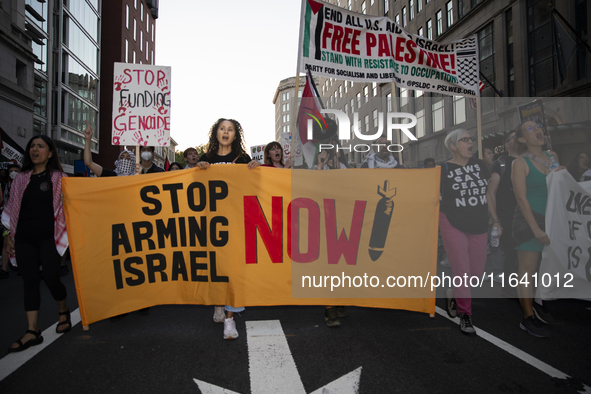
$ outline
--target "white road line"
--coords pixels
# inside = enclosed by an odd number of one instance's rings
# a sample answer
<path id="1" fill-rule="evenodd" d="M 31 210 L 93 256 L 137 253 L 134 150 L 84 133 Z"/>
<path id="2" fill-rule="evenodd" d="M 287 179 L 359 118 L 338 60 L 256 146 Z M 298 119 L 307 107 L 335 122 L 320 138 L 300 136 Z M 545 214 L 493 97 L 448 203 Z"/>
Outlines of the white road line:
<path id="1" fill-rule="evenodd" d="M 35 346 L 33 346 L 21 352 L 8 354 L 0 360 L 0 382 L 11 374 L 49 345 L 59 338 L 62 334 L 57 334 L 55 331 L 57 324 L 57 322 L 42 332 L 44 340 L 42 344 Z M 80 323 L 81 319 L 79 309 L 77 309 L 71 312 L 71 319 L 72 327 Z"/>
<path id="2" fill-rule="evenodd" d="M 279 320 L 270 321 L 246 321 L 251 393 L 305 393 L 304 387 Z"/>
<path id="3" fill-rule="evenodd" d="M 474 325 L 478 336 L 518 358 L 552 377 L 563 379 L 571 378 L 570 376 L 549 365 L 527 353 L 502 340 L 475 326 Z M 446 311 L 439 307 L 436 307 L 436 312 L 440 315 L 453 322 L 459 325 L 459 318 L 451 318 L 448 316 Z M 585 392 L 591 393 L 591 388 L 583 384 Z"/>

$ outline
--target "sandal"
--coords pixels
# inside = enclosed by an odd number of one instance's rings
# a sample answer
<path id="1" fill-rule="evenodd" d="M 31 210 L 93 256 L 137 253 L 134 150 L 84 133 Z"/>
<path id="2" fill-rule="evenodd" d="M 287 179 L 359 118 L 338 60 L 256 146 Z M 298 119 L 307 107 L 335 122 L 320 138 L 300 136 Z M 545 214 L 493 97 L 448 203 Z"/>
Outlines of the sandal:
<path id="1" fill-rule="evenodd" d="M 22 342 L 22 338 L 15 341 L 19 346 L 15 348 L 11 347 L 8 348 L 8 353 L 13 353 L 22 351 L 27 349 L 31 346 L 39 345 L 43 342 L 43 338 L 41 335 L 41 331 L 37 332 L 31 330 L 27 330 L 25 335 L 27 334 L 31 334 L 35 336 L 35 338 L 28 341 L 24 343 Z"/>
<path id="2" fill-rule="evenodd" d="M 59 322 L 58 323 L 56 327 L 56 333 L 61 334 L 66 333 L 71 330 L 72 327 L 70 317 L 70 313 L 69 308 L 67 311 L 63 312 L 59 312 L 59 316 L 65 315 L 67 316 L 65 321 Z M 59 328 L 65 325 L 67 325 L 67 327 L 61 330 Z"/>

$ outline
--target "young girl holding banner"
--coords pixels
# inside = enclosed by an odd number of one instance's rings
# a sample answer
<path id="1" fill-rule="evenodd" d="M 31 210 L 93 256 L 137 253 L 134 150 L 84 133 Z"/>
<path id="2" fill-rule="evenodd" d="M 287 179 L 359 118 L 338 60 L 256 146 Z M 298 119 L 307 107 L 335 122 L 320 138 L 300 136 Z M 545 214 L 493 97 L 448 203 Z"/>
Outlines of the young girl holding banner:
<path id="1" fill-rule="evenodd" d="M 260 165 L 258 161 L 252 160 L 246 152 L 244 144 L 243 129 L 237 120 L 220 118 L 212 125 L 209 135 L 209 141 L 207 147 L 207 152 L 201 156 L 197 165 L 202 170 L 206 170 L 212 164 L 247 164 L 249 169 L 253 169 Z M 215 306 L 213 320 L 217 323 L 224 323 L 223 339 L 235 339 L 239 337 L 233 317 L 234 312 L 240 312 L 244 311 L 244 307 L 235 308 L 231 306 L 227 305 L 225 307 L 221 306 Z"/>

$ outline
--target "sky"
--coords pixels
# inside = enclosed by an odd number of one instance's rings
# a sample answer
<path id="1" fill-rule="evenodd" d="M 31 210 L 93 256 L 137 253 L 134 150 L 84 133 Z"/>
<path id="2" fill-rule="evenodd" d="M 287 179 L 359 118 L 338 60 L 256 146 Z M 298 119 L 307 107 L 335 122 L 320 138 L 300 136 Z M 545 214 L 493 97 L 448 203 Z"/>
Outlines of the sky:
<path id="1" fill-rule="evenodd" d="M 284 79 L 295 76 L 296 68 L 301 1 L 295 0 L 235 0 L 223 1 L 168 0 L 160 2 L 159 16 L 156 22 L 156 36 L 155 65 L 172 66 L 171 99 L 171 136 L 178 144 L 176 149 L 181 151 L 189 147 L 207 143 L 210 126 L 220 117 L 237 119 L 243 127 L 247 147 L 265 144 L 275 139 L 275 107 L 272 101 L 279 82 Z"/>

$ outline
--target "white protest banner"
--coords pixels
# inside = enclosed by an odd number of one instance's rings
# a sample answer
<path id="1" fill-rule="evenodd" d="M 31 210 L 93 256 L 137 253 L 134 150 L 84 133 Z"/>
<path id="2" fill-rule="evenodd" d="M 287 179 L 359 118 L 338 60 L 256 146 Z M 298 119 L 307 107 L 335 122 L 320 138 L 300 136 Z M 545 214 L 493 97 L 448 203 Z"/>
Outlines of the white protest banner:
<path id="1" fill-rule="evenodd" d="M 170 130 L 171 67 L 139 64 L 114 63 L 114 71 L 112 145 L 169 146 Z"/>
<path id="2" fill-rule="evenodd" d="M 285 161 L 290 158 L 291 150 L 291 132 L 282 132 L 281 147 L 282 145 L 284 155 L 284 159 Z"/>
<path id="3" fill-rule="evenodd" d="M 260 164 L 264 164 L 264 149 L 266 145 L 256 145 L 258 146 L 253 146 L 249 149 L 251 149 L 251 156 L 253 160 L 257 160 Z"/>
<path id="4" fill-rule="evenodd" d="M 479 67 L 477 41 L 475 35 L 459 41 L 444 43 L 439 43 L 407 32 L 388 18 L 355 13 L 325 2 L 312 0 L 302 0 L 298 62 L 298 71 L 304 73 L 309 69 L 317 76 L 355 81 L 380 83 L 393 81 L 400 87 L 447 94 L 479 97 Z"/>
<path id="5" fill-rule="evenodd" d="M 591 181 L 577 183 L 567 171 L 564 170 L 550 173 L 547 178 L 548 196 L 546 212 L 546 230 L 551 242 L 543 251 L 541 263 L 537 278 L 537 282 L 539 293 L 542 299 L 567 298 L 591 299 Z"/>

